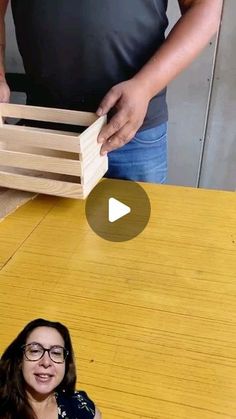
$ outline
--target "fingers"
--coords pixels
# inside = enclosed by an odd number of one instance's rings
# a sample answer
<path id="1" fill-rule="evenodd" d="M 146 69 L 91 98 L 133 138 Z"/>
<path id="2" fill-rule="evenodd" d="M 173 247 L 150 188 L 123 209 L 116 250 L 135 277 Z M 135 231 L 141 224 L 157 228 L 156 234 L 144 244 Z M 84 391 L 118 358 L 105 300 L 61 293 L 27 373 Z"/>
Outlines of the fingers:
<path id="1" fill-rule="evenodd" d="M 98 109 L 96 113 L 97 113 L 98 116 L 101 116 L 107 114 L 115 105 L 120 98 L 121 96 L 121 92 L 117 87 L 113 87 L 105 96 L 100 104 Z"/>
<path id="2" fill-rule="evenodd" d="M 10 96 L 10 90 L 6 82 L 1 82 L 0 85 L 0 102 L 5 103 L 9 102 Z"/>
<path id="3" fill-rule="evenodd" d="M 115 149 L 120 148 L 129 142 L 134 136 L 136 132 L 137 131 L 133 129 L 132 125 L 128 122 L 118 131 L 104 142 L 102 147 L 101 150 L 101 155 L 105 155 Z"/>
<path id="4" fill-rule="evenodd" d="M 127 112 L 126 114 L 125 110 L 120 110 L 112 117 L 108 124 L 103 127 L 98 137 L 98 143 L 104 143 L 116 133 L 120 131 L 125 125 L 128 121 Z"/>
<path id="5" fill-rule="evenodd" d="M 111 151 L 121 147 L 130 141 L 142 124 L 147 111 L 148 101 L 146 95 L 144 98 L 142 93 L 130 79 L 129 81 L 123 82 L 113 87 L 107 94 L 102 101 L 97 111 L 100 116 L 109 112 L 111 108 L 115 108 L 116 112 L 114 116 L 110 120 L 108 124 L 103 127 L 98 137 L 98 143 L 102 144 L 101 151 L 101 156 Z"/>
<path id="6" fill-rule="evenodd" d="M 10 98 L 10 94 L 5 93 L 3 94 L 0 93 L 0 102 L 3 103 L 8 103 Z"/>

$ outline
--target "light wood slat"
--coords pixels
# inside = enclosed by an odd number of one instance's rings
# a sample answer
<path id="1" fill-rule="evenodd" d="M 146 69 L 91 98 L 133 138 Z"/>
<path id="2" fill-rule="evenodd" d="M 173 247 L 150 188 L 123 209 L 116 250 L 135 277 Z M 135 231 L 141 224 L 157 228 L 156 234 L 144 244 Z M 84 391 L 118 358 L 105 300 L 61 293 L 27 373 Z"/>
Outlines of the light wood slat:
<path id="1" fill-rule="evenodd" d="M 3 117 L 9 117 L 23 119 L 52 122 L 59 123 L 75 125 L 88 126 L 94 123 L 98 118 L 96 114 L 89 112 L 84 112 L 61 109 L 31 106 L 25 105 L 18 105 L 2 103 L 0 105 L 0 112 Z"/>
<path id="2" fill-rule="evenodd" d="M 95 187 L 98 182 L 98 180 L 102 178 L 104 176 L 108 169 L 108 160 L 105 160 L 96 170 L 96 174 L 93 174 L 89 180 L 88 179 L 84 185 L 83 182 L 83 178 L 81 178 L 81 183 L 83 186 L 84 198 L 86 198 L 94 187 Z"/>
<path id="3" fill-rule="evenodd" d="M 94 163 L 96 160 L 99 165 L 100 165 L 104 162 L 108 162 L 108 160 L 107 156 L 101 156 L 100 153 L 94 153 L 86 159 L 87 160 L 82 162 L 83 172 L 84 170 L 85 174 L 89 167 L 91 167 Z"/>
<path id="4" fill-rule="evenodd" d="M 80 176 L 81 174 L 81 163 L 77 160 L 75 161 L 63 158 L 51 157 L 19 152 L 0 150 L 0 165 L 11 167 L 30 169 L 38 170 L 52 173 L 69 174 L 67 175 Z"/>
<path id="5" fill-rule="evenodd" d="M 85 166 L 90 163 L 90 161 L 94 159 L 95 157 L 99 157 L 100 159 L 105 157 L 107 156 L 101 156 L 100 152 L 101 150 L 101 144 L 96 144 L 90 144 L 90 146 L 86 147 L 86 149 L 82 152 L 84 153 L 80 153 L 80 159 L 83 165 Z"/>
<path id="6" fill-rule="evenodd" d="M 98 134 L 100 133 L 102 127 L 106 124 L 107 118 L 106 116 L 102 116 L 91 125 L 82 133 L 81 133 L 79 137 L 80 141 L 81 152 L 85 154 L 87 150 L 91 145 L 94 146 L 101 147 L 101 144 L 98 144 L 97 141 Z"/>
<path id="7" fill-rule="evenodd" d="M 18 125 L 19 128 L 23 127 L 25 130 L 34 131 L 45 132 L 57 134 L 63 135 L 70 136 L 78 138 L 79 134 L 75 132 L 60 130 L 49 129 L 36 127 L 28 126 L 22 126 Z"/>
<path id="8" fill-rule="evenodd" d="M 100 154 L 101 146 L 101 145 L 92 145 L 82 154 L 80 154 L 80 160 L 83 168 L 86 172 L 87 167 L 94 163 L 95 162 L 101 163 L 103 161 L 107 161 L 108 163 L 108 159 L 107 155 L 103 156 Z"/>
<path id="9" fill-rule="evenodd" d="M 66 197 L 73 198 L 83 198 L 83 190 L 81 184 L 77 184 L 69 182 L 40 178 L 29 176 L 7 173 L 0 171 L 0 182 L 1 186 L 15 189 L 24 190 L 30 192 L 34 192 L 46 194 Z"/>
<path id="10" fill-rule="evenodd" d="M 94 179 L 99 179 L 104 175 L 108 168 L 108 159 L 106 158 L 107 159 L 99 158 L 99 157 L 94 161 L 90 162 L 86 167 L 82 167 L 81 183 L 86 187 L 90 189 L 91 181 L 92 183 L 96 180 Z"/>
<path id="11" fill-rule="evenodd" d="M 75 138 L 68 138 L 68 136 L 64 135 L 45 132 L 41 132 L 25 129 L 25 127 L 20 126 L 3 125 L 5 126 L 0 126 L 0 141 L 9 144 L 18 144 L 20 143 L 25 146 L 32 146 L 43 148 L 55 149 L 64 151 L 80 153 L 79 137 Z"/>

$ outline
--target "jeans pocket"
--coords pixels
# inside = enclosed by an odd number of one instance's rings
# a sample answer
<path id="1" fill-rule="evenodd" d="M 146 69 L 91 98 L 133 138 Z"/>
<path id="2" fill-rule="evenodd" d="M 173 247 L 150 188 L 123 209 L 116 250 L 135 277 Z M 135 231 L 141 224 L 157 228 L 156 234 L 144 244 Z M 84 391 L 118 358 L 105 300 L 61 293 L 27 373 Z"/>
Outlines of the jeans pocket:
<path id="1" fill-rule="evenodd" d="M 164 141 L 166 141 L 167 137 L 167 123 L 163 123 L 163 124 L 157 126 L 153 128 L 149 128 L 149 129 L 143 131 L 137 132 L 132 141 L 141 144 L 149 144 L 147 145 L 153 144 Z"/>

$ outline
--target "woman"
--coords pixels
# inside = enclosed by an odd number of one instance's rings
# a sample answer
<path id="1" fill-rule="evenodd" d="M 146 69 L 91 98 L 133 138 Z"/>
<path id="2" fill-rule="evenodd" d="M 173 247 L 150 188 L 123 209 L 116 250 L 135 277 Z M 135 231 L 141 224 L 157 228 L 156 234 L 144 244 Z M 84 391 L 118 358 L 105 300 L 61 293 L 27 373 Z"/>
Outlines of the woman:
<path id="1" fill-rule="evenodd" d="M 48 321 L 43 319 L 36 319 L 29 323 L 25 327 L 4 352 L 0 361 L 0 419 L 63 419 L 101 419 L 101 415 L 85 392 L 79 391 L 75 391 L 76 375 L 72 344 L 68 329 L 60 323 Z"/>

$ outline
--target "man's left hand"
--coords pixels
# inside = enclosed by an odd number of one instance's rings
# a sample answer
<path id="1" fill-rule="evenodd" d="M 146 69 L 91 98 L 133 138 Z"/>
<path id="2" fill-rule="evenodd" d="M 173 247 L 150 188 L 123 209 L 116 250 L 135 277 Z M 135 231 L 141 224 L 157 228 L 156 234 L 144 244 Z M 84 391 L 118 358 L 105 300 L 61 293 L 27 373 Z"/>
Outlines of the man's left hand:
<path id="1" fill-rule="evenodd" d="M 147 112 L 148 105 L 150 100 L 150 97 L 143 87 L 133 79 L 115 85 L 106 95 L 103 99 L 97 111 L 97 115 L 101 116 L 109 112 L 113 108 L 116 110 L 115 115 L 110 120 L 102 129 L 98 137 L 98 142 L 102 144 L 101 150 L 101 154 L 104 155 L 111 151 L 121 147 L 130 141 L 134 136 L 142 124 Z"/>

